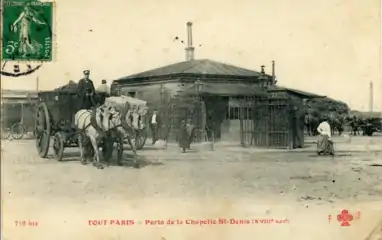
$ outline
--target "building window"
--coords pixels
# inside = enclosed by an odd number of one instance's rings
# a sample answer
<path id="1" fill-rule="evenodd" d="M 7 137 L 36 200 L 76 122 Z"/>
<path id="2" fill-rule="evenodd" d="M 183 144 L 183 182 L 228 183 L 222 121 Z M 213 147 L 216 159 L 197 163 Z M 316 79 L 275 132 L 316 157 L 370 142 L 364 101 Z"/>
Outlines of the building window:
<path id="1" fill-rule="evenodd" d="M 244 120 L 249 120 L 253 119 L 253 112 L 251 107 L 230 107 L 228 108 L 227 117 L 226 115 L 227 120 L 240 120 L 242 114 L 243 121 Z"/>
<path id="2" fill-rule="evenodd" d="M 252 112 L 252 107 L 248 107 L 244 108 L 244 118 L 245 120 L 249 120 L 253 119 L 252 115 L 253 111 Z"/>
<path id="3" fill-rule="evenodd" d="M 133 97 L 133 99 L 136 95 L 136 92 L 128 92 L 128 96 Z"/>
<path id="4" fill-rule="evenodd" d="M 228 120 L 236 120 L 240 119 L 239 111 L 239 107 L 229 107 L 228 112 Z"/>

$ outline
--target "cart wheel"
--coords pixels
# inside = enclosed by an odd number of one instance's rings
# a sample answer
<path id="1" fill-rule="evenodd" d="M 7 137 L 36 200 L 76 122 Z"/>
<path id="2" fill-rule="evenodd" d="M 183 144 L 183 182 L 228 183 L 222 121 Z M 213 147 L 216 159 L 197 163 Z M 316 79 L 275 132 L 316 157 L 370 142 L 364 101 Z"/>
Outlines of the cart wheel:
<path id="1" fill-rule="evenodd" d="M 40 157 L 44 158 L 47 156 L 49 148 L 50 142 L 51 130 L 51 126 L 49 113 L 47 107 L 45 103 L 41 103 L 37 106 L 36 117 L 35 131 L 36 133 L 36 146 L 38 153 Z"/>
<path id="2" fill-rule="evenodd" d="M 7 128 L 1 131 L 1 135 L 2 139 L 8 139 L 10 136 L 10 130 L 11 129 Z"/>
<path id="3" fill-rule="evenodd" d="M 53 145 L 54 155 L 57 160 L 60 161 L 62 160 L 64 149 L 65 148 L 64 144 L 65 140 L 63 135 L 59 132 L 57 132 L 54 137 L 54 141 Z"/>
<path id="4" fill-rule="evenodd" d="M 12 126 L 10 134 L 12 135 L 13 139 L 20 139 L 24 136 L 25 132 L 25 128 L 22 123 L 18 122 L 20 123 L 17 123 Z"/>
<path id="5" fill-rule="evenodd" d="M 138 131 L 135 138 L 135 145 L 137 150 L 139 150 L 143 148 L 146 142 L 147 138 L 147 130 L 145 129 Z"/>

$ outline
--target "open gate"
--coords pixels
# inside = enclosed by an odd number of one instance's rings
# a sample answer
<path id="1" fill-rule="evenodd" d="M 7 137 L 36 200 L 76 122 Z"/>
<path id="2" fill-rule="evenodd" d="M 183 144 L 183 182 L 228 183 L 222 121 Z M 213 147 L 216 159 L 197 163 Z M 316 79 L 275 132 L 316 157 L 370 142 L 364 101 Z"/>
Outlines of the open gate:
<path id="1" fill-rule="evenodd" d="M 205 106 L 204 102 L 193 97 L 185 96 L 176 96 L 167 104 L 160 107 L 163 110 L 160 112 L 164 113 L 164 123 L 165 127 L 162 134 L 164 139 L 167 139 L 171 142 L 175 142 L 178 135 L 181 125 L 182 120 L 192 119 L 192 121 L 195 127 L 195 135 L 194 142 L 200 142 L 204 141 L 206 137 L 205 130 Z"/>
<path id="2" fill-rule="evenodd" d="M 293 120 L 292 111 L 288 95 L 284 92 L 273 92 L 264 97 L 254 97 L 250 107 L 244 105 L 240 109 L 240 115 L 241 143 L 243 147 L 250 146 L 276 148 L 293 148 L 293 133 L 292 124 Z"/>
<path id="3" fill-rule="evenodd" d="M 287 95 L 283 92 L 272 92 L 274 93 L 269 93 L 268 97 L 255 99 L 254 104 L 254 145 L 259 147 L 282 148 L 293 148 L 291 129 L 291 112 L 289 100 Z"/>
<path id="4" fill-rule="evenodd" d="M 239 109 L 240 129 L 240 135 L 241 145 L 245 147 L 250 146 L 254 144 L 254 120 L 253 116 L 254 116 L 253 112 L 254 108 L 254 97 L 244 97 L 241 102 L 240 105 Z"/>

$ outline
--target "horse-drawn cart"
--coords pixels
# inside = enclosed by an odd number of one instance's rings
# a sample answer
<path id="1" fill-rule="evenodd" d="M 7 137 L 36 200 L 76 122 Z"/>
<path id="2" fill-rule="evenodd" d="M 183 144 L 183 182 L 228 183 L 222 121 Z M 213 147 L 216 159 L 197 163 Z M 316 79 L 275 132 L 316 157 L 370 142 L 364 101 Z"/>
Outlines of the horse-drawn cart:
<path id="1" fill-rule="evenodd" d="M 79 109 L 78 106 L 78 95 L 76 92 L 64 90 L 44 91 L 38 93 L 38 100 L 36 112 L 35 126 L 36 144 L 37 151 L 41 158 L 45 158 L 48 154 L 51 138 L 53 136 L 53 150 L 54 156 L 58 161 L 62 160 L 64 149 L 70 147 L 78 147 L 78 131 L 74 124 L 74 116 Z M 146 129 L 142 129 L 133 136 L 130 136 L 135 144 L 136 149 L 142 149 L 147 139 Z M 105 155 L 110 155 L 110 151 L 113 145 L 113 142 L 109 142 L 107 138 L 101 141 L 102 153 Z M 138 101 L 145 102 L 140 100 L 136 99 L 134 101 Z M 120 149 L 120 153 L 124 149 Z"/>

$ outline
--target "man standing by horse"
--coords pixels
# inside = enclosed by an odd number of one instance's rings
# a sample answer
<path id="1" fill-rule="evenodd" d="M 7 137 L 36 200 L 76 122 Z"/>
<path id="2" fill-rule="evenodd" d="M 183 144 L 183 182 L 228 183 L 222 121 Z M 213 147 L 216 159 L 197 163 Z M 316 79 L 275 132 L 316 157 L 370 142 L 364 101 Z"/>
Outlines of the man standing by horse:
<path id="1" fill-rule="evenodd" d="M 331 128 L 328 122 L 328 117 L 326 116 L 325 115 L 322 119 L 322 121 L 318 127 L 317 130 L 321 136 L 321 140 L 320 138 L 317 145 L 317 154 L 319 155 L 323 154 L 324 155 L 330 154 L 328 155 L 334 155 L 334 152 L 333 143 L 331 139 Z"/>
<path id="2" fill-rule="evenodd" d="M 89 109 L 95 105 L 94 99 L 95 89 L 93 82 L 89 79 L 90 72 L 89 70 L 85 70 L 83 71 L 84 75 L 84 78 L 80 79 L 78 83 L 79 104 L 79 109 Z"/>

